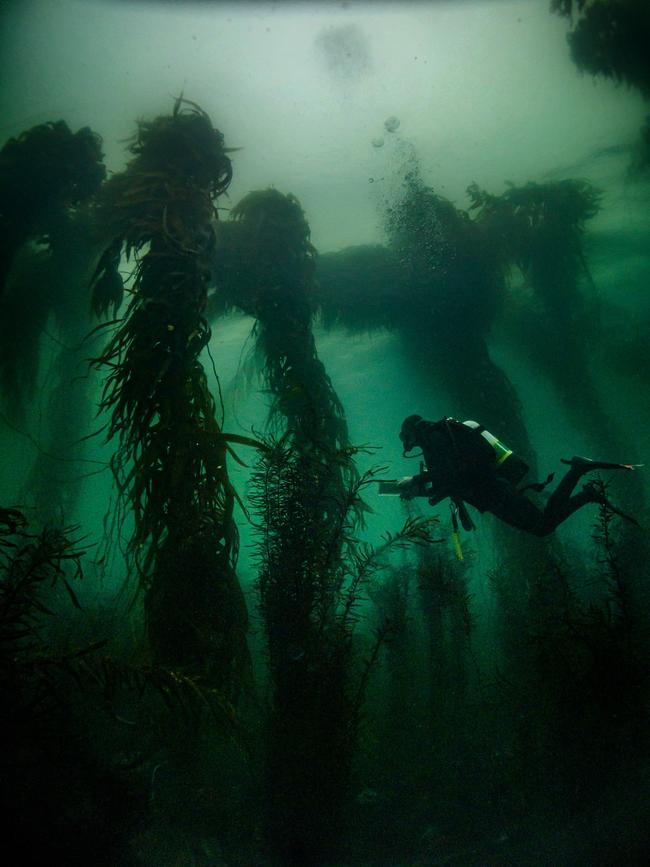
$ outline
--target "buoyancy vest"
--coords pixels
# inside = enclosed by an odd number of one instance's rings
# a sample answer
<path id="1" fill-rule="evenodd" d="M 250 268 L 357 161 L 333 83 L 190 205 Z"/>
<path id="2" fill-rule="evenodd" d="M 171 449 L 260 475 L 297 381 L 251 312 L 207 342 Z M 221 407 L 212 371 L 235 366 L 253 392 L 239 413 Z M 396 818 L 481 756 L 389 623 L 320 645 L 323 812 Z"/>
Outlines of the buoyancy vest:
<path id="1" fill-rule="evenodd" d="M 483 438 L 493 448 L 498 474 L 515 485 L 519 484 L 528 471 L 529 467 L 523 460 L 491 433 L 486 430 L 484 426 L 473 420 L 467 420 L 462 423 L 473 430 Z"/>
<path id="2" fill-rule="evenodd" d="M 437 422 L 419 421 L 416 427 L 416 433 L 434 486 L 462 487 L 479 481 L 485 473 L 495 472 L 515 486 L 519 484 L 528 471 L 528 464 L 482 425 L 472 420 L 461 422 L 452 418 L 445 418 Z"/>

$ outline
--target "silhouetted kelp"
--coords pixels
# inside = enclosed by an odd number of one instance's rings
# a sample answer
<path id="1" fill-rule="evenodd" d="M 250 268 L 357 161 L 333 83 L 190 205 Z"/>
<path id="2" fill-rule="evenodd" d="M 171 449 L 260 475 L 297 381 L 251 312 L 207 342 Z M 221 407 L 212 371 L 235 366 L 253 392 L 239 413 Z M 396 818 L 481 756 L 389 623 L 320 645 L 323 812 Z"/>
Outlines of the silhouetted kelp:
<path id="1" fill-rule="evenodd" d="M 5 280 L 15 253 L 29 239 L 50 241 L 56 235 L 60 223 L 65 220 L 67 210 L 84 202 L 96 192 L 105 176 L 105 169 L 102 163 L 101 139 L 86 126 L 73 134 L 63 120 L 37 126 L 8 141 L 0 151 L 0 231 L 3 241 L 0 259 L 0 295 L 3 294 Z"/>
<path id="2" fill-rule="evenodd" d="M 355 449 L 329 453 L 316 442 L 309 451 L 303 445 L 296 447 L 291 433 L 269 446 L 252 478 L 252 498 L 260 525 L 255 547 L 259 571 L 260 608 L 267 640 L 271 686 L 267 780 L 270 815 L 267 833 L 272 848 L 288 865 L 326 863 L 336 849 L 367 679 L 386 632 L 380 628 L 365 663 L 359 658 L 357 628 L 366 587 L 382 564 L 380 557 L 392 549 L 430 541 L 427 521 L 407 521 L 400 533 L 386 535 L 384 545 L 376 550 L 358 539 L 360 497 L 376 473 L 369 471 L 342 490 L 337 479 L 354 476 L 349 468 Z"/>
<path id="3" fill-rule="evenodd" d="M 533 294 L 529 305 L 519 304 L 513 339 L 519 339 L 551 378 L 573 421 L 586 430 L 608 451 L 616 453 L 616 434 L 603 408 L 589 369 L 590 338 L 595 339 L 599 329 L 594 292 L 590 296 L 581 291 L 580 276 L 585 277 L 591 289 L 593 283 L 583 251 L 585 224 L 599 211 L 601 194 L 585 181 L 566 180 L 544 184 L 529 183 L 521 187 L 511 186 L 500 196 L 489 195 L 473 184 L 467 189 L 478 221 L 500 249 L 505 262 L 518 268 L 531 287 Z"/>
<path id="4" fill-rule="evenodd" d="M 133 293 L 125 315 L 95 365 L 108 370 L 100 406 L 109 415 L 108 436 L 119 444 L 112 461 L 123 510 L 129 510 L 135 526 L 127 549 L 143 587 L 149 635 L 156 659 L 210 670 L 213 682 L 229 694 L 237 693 L 247 670 L 246 606 L 234 571 L 239 539 L 233 516 L 236 494 L 227 473 L 228 444 L 216 416 L 216 409 L 199 356 L 211 337 L 205 313 L 214 235 L 212 223 L 216 213 L 212 199 L 225 191 L 233 174 L 221 134 L 202 110 L 179 97 L 171 115 L 140 123 L 130 148 L 134 156 L 125 171 L 112 177 L 103 187 L 96 215 L 109 237 L 121 239 L 126 254 L 136 259 Z"/>
<path id="5" fill-rule="evenodd" d="M 0 508 L 0 685 L 3 752 L 0 797 L 7 839 L 15 840 L 24 856 L 41 860 L 47 851 L 73 862 L 83 859 L 98 864 L 124 863 L 128 837 L 143 823 L 150 810 L 148 786 L 152 762 L 165 751 L 173 719 L 177 736 L 192 730 L 201 718 L 209 718 L 212 730 L 238 738 L 233 709 L 222 695 L 199 680 L 175 670 L 156 667 L 134 660 L 132 646 L 127 659 L 116 650 L 111 623 L 83 609 L 78 588 L 87 551 L 75 528 L 34 530 L 19 510 Z"/>
<path id="6" fill-rule="evenodd" d="M 358 328 L 386 327 L 398 333 L 403 351 L 413 362 L 413 375 L 424 376 L 430 388 L 434 383 L 445 392 L 447 414 L 476 415 L 488 427 L 500 432 L 530 461 L 533 455 L 522 420 L 518 398 L 506 375 L 491 360 L 485 339 L 503 297 L 504 261 L 481 227 L 432 190 L 412 180 L 406 184 L 402 196 L 385 214 L 388 247 L 359 247 L 320 257 L 317 263 L 318 302 L 326 325 L 338 324 Z"/>
<path id="7" fill-rule="evenodd" d="M 0 152 L 0 234 L 3 240 L 0 256 L 0 295 L 3 313 L 0 319 L 0 381 L 3 403 L 14 419 L 22 421 L 25 408 L 34 391 L 39 364 L 40 339 L 50 313 L 58 316 L 70 304 L 69 267 L 64 260 L 71 255 L 70 242 L 87 233 L 87 209 L 105 176 L 100 137 L 86 127 L 73 134 L 64 121 L 37 126 L 8 141 Z M 61 279 L 61 269 L 69 280 Z"/>
<path id="8" fill-rule="evenodd" d="M 650 16 L 645 0 L 551 0 L 551 10 L 570 19 L 572 28 L 567 37 L 573 61 L 580 70 L 612 80 L 618 84 L 624 84 L 639 91 L 646 101 L 650 100 L 650 61 L 648 57 L 648 45 L 650 41 Z M 630 167 L 632 173 L 647 171 L 650 166 L 650 148 L 648 144 L 648 118 L 641 132 Z"/>
<path id="9" fill-rule="evenodd" d="M 650 99 L 650 65 L 647 48 L 650 37 L 650 18 L 645 0 L 551 0 L 551 9 L 563 16 L 571 18 L 572 28 L 567 37 L 573 59 L 578 68 L 597 76 L 602 76 L 638 89 L 646 99 Z"/>
<path id="10" fill-rule="evenodd" d="M 478 220 L 500 248 L 505 261 L 518 268 L 533 293 L 528 299 L 522 298 L 508 310 L 508 336 L 552 381 L 566 413 L 576 427 L 584 433 L 597 453 L 624 461 L 628 445 L 604 404 L 592 364 L 593 356 L 613 340 L 600 318 L 595 288 L 583 250 L 586 225 L 600 210 L 601 193 L 586 181 L 568 179 L 544 184 L 529 183 L 521 187 L 510 185 L 501 196 L 490 195 L 473 184 L 467 189 Z M 645 498 L 640 479 L 635 478 L 629 490 L 634 512 L 644 509 Z M 634 550 L 638 565 L 646 559 L 639 534 L 626 533 L 630 551 Z"/>
<path id="11" fill-rule="evenodd" d="M 272 398 L 270 420 L 278 430 L 284 425 L 293 431 L 296 447 L 300 448 L 300 442 L 320 442 L 325 449 L 335 450 L 348 446 L 348 434 L 343 409 L 324 367 L 318 356 L 312 330 L 313 305 L 312 285 L 316 252 L 310 241 L 310 228 L 298 200 L 290 194 L 286 196 L 274 189 L 251 192 L 231 210 L 231 220 L 218 225 L 214 263 L 217 291 L 213 297 L 218 305 L 237 308 L 256 319 L 253 331 L 256 341 L 256 352 L 267 388 Z"/>
<path id="12" fill-rule="evenodd" d="M 646 809 L 636 806 L 637 797 L 647 805 L 647 790 L 641 779 L 648 762 L 648 667 L 644 645 L 645 615 L 633 610 L 629 593 L 636 578 L 620 558 L 618 519 L 603 504 L 594 531 L 594 552 L 598 558 L 593 566 L 558 557 L 551 571 L 536 580 L 526 628 L 520 638 L 522 651 L 528 658 L 528 669 L 518 674 L 502 671 L 497 742 L 511 757 L 510 784 L 522 799 L 519 807 L 512 802 L 509 809 L 536 812 L 543 825 L 565 827 L 568 821 L 574 829 L 574 842 L 586 851 L 583 863 L 608 863 L 620 846 L 623 863 L 636 834 L 630 836 L 619 820 L 627 810 Z"/>

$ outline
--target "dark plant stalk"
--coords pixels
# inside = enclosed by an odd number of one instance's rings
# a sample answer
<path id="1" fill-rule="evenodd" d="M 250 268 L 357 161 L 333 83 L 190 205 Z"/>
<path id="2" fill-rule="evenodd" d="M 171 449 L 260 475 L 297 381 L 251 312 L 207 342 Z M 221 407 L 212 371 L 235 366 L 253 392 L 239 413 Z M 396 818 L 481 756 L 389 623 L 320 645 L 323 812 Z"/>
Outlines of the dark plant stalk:
<path id="1" fill-rule="evenodd" d="M 108 370 L 100 406 L 109 415 L 108 436 L 119 443 L 112 462 L 121 502 L 122 522 L 128 509 L 134 525 L 127 549 L 144 591 L 149 636 L 156 660 L 209 671 L 212 681 L 228 695 L 235 695 L 247 673 L 246 608 L 235 572 L 239 535 L 232 515 L 236 496 L 226 470 L 229 446 L 217 420 L 215 406 L 199 356 L 211 337 L 205 314 L 213 242 L 214 197 L 227 188 L 232 172 L 221 135 L 198 107 L 178 99 L 172 115 L 141 123 L 131 149 L 135 156 L 125 171 L 106 183 L 96 216 L 109 235 L 122 238 L 124 250 L 136 258 L 133 294 L 127 311 L 95 365 Z"/>
<path id="2" fill-rule="evenodd" d="M 290 433 L 266 451 L 252 479 L 253 501 L 259 516 L 258 558 L 260 607 L 267 639 L 272 693 L 267 778 L 270 803 L 268 834 L 272 849 L 290 865 L 322 863 L 334 855 L 343 802 L 348 787 L 368 667 L 357 669 L 354 636 L 359 617 L 358 608 L 370 580 L 391 549 L 429 541 L 428 522 L 408 522 L 399 533 L 386 536 L 384 545 L 377 551 L 356 538 L 361 491 L 369 485 L 375 473 L 367 473 L 340 493 L 338 463 L 343 464 L 343 474 L 351 478 L 352 449 L 331 455 L 314 443 L 311 450 L 296 447 Z M 370 654 L 376 659 L 377 645 Z"/>

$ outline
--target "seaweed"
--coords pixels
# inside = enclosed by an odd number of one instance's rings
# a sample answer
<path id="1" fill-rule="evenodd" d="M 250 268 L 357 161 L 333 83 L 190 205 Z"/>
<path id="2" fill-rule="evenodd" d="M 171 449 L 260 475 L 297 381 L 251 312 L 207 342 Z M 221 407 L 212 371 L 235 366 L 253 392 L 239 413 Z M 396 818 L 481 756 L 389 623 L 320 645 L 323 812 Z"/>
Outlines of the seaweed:
<path id="1" fill-rule="evenodd" d="M 2 251 L 0 258 L 0 297 L 4 292 L 4 285 L 16 252 L 29 239 L 46 239 L 56 232 L 67 211 L 89 200 L 97 191 L 105 176 L 105 169 L 102 163 L 101 138 L 86 126 L 73 134 L 64 120 L 36 126 L 9 140 L 0 151 L 0 232 L 3 238 Z"/>
<path id="2" fill-rule="evenodd" d="M 650 66 L 647 49 L 650 33 L 650 17 L 645 0 L 551 0 L 551 10 L 572 20 L 572 29 L 567 37 L 573 61 L 580 70 L 638 89 L 645 99 L 650 99 Z"/>
<path id="3" fill-rule="evenodd" d="M 316 444 L 311 452 L 295 448 L 289 433 L 279 440 L 270 442 L 252 477 L 252 499 L 260 530 L 255 546 L 260 607 L 267 643 L 271 690 L 267 776 L 269 811 L 267 833 L 271 847 L 289 864 L 321 863 L 332 855 L 341 823 L 343 803 L 350 784 L 351 766 L 368 678 L 387 633 L 380 627 L 364 665 L 358 657 L 355 635 L 361 616 L 361 605 L 367 590 L 391 550 L 430 542 L 430 521 L 407 520 L 400 532 L 386 535 L 382 545 L 376 549 L 358 539 L 358 505 L 363 492 L 377 474 L 371 469 L 342 491 L 330 479 L 341 475 L 336 465 L 351 463 L 356 449 L 327 454 Z"/>
<path id="4" fill-rule="evenodd" d="M 317 352 L 312 330 L 313 306 L 312 289 L 316 252 L 310 241 L 310 228 L 299 202 L 292 194 L 285 195 L 274 189 L 251 192 L 231 210 L 231 221 L 218 227 L 215 257 L 215 268 L 218 286 L 217 294 L 255 319 L 256 352 L 268 391 L 272 397 L 270 424 L 280 423 L 293 431 L 297 439 L 320 441 L 325 448 L 335 450 L 349 445 L 343 409 Z"/>
<path id="5" fill-rule="evenodd" d="M 20 843 L 22 852 L 41 860 L 47 852 L 64 855 L 68 862 L 88 861 L 99 864 L 124 863 L 128 834 L 150 819 L 149 779 L 153 760 L 174 750 L 175 739 L 185 739 L 205 720 L 212 730 L 239 747 L 247 745 L 233 707 L 225 696 L 204 679 L 175 668 L 160 667 L 135 658 L 131 645 L 126 658 L 116 646 L 113 625 L 78 592 L 90 546 L 79 535 L 79 527 L 34 529 L 21 510 L 0 508 L 0 719 L 4 738 L 0 798 L 8 839 Z"/>
<path id="6" fill-rule="evenodd" d="M 581 306 L 577 290 L 577 277 L 582 274 L 593 285 L 583 250 L 583 241 L 586 225 L 600 210 L 602 193 L 588 182 L 579 178 L 541 184 L 530 182 L 520 187 L 510 184 L 501 196 L 489 195 L 474 183 L 469 186 L 467 191 L 478 220 L 494 243 L 498 245 L 504 261 L 517 266 L 531 283 L 541 302 L 558 317 L 572 315 Z"/>
<path id="7" fill-rule="evenodd" d="M 645 0 L 551 0 L 551 10 L 561 16 L 570 18 L 572 28 L 567 36 L 572 60 L 580 71 L 589 73 L 595 77 L 601 77 L 637 90 L 646 102 L 650 99 L 650 64 L 647 47 L 650 41 L 650 14 Z M 648 124 L 646 120 L 634 149 L 628 172 L 633 176 L 646 171 L 650 165 L 650 148 L 648 144 Z"/>
<path id="8" fill-rule="evenodd" d="M 70 290 L 71 278 L 68 259 L 75 260 L 73 246 L 86 230 L 80 223 L 89 223 L 89 207 L 105 176 L 100 137 L 86 126 L 73 134 L 64 121 L 37 126 L 8 141 L 0 151 L 0 229 L 3 239 L 0 255 L 0 295 L 3 311 L 0 328 L 0 384 L 6 409 L 19 423 L 24 420 L 27 406 L 35 391 L 39 370 L 41 337 L 49 316 L 67 303 L 65 296 Z"/>
<path id="9" fill-rule="evenodd" d="M 128 509 L 134 524 L 127 551 L 144 590 L 149 634 L 155 656 L 168 659 L 171 647 L 188 664 L 220 672 L 217 682 L 226 692 L 240 689 L 229 661 L 234 651 L 246 660 L 246 611 L 234 573 L 239 537 L 233 515 L 237 495 L 228 477 L 227 458 L 231 449 L 216 417 L 216 409 L 199 356 L 212 335 L 205 316 L 215 213 L 213 197 L 224 192 L 233 174 L 222 136 L 200 108 L 179 97 L 171 115 L 141 122 L 129 148 L 134 156 L 124 172 L 111 178 L 104 186 L 97 207 L 97 218 L 110 236 L 120 239 L 127 257 L 135 256 L 135 270 L 132 296 L 123 319 L 117 323 L 104 352 L 92 363 L 108 371 L 99 409 L 109 415 L 107 436 L 119 444 L 111 462 L 120 495 L 120 526 Z M 207 630 L 186 630 L 188 612 L 197 610 L 192 583 L 196 575 L 206 593 L 211 582 L 223 588 L 219 604 L 223 605 Z"/>
<path id="10" fill-rule="evenodd" d="M 571 419 L 603 453 L 623 455 L 626 447 L 602 402 L 591 368 L 594 350 L 601 346 L 606 349 L 615 338 L 607 334 L 600 321 L 597 292 L 584 252 L 586 225 L 600 210 L 602 193 L 584 180 L 568 179 L 544 184 L 530 183 L 520 187 L 510 185 L 501 196 L 488 195 L 474 184 L 467 189 L 478 220 L 501 248 L 507 261 L 520 270 L 530 290 L 530 296 L 519 297 L 517 305 L 509 308 L 509 335 L 549 376 Z M 643 502 L 643 492 L 638 487 L 634 492 L 639 509 Z"/>

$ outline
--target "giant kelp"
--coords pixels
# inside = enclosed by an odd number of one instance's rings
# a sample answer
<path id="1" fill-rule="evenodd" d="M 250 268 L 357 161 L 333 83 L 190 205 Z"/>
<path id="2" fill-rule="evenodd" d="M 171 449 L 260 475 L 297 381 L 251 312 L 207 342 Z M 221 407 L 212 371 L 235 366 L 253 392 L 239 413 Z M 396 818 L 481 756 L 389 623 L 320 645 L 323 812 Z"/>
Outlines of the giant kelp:
<path id="1" fill-rule="evenodd" d="M 270 424 L 284 436 L 266 452 L 253 480 L 253 499 L 260 516 L 258 551 L 261 610 L 267 639 L 272 696 L 267 776 L 270 805 L 268 837 L 274 850 L 290 864 L 316 863 L 332 851 L 334 830 L 340 823 L 342 805 L 348 786 L 362 684 L 354 685 L 352 640 L 360 587 L 371 571 L 369 551 L 357 552 L 353 534 L 361 513 L 360 492 L 369 480 L 357 476 L 342 406 L 318 356 L 312 330 L 314 253 L 307 221 L 296 197 L 270 189 L 251 193 L 233 208 L 230 221 L 219 226 L 215 254 L 215 314 L 225 307 L 235 307 L 255 318 L 256 351 L 264 383 L 271 397 Z M 418 534 L 413 525 L 393 545 Z"/>
<path id="2" fill-rule="evenodd" d="M 521 805 L 511 804 L 510 810 L 529 810 L 532 806 L 545 823 L 564 824 L 567 816 L 583 841 L 585 863 L 608 863 L 618 845 L 634 845 L 633 838 L 614 816 L 631 809 L 636 797 L 646 798 L 646 789 L 638 777 L 640 767 L 646 767 L 648 752 L 646 729 L 648 688 L 643 616 L 635 611 L 631 596 L 637 577 L 621 556 L 619 521 L 604 503 L 594 525 L 593 546 L 595 561 L 591 563 L 561 555 L 551 562 L 549 571 L 536 581 L 524 628 L 531 652 L 528 671 L 514 676 L 512 672 L 499 678 L 495 698 L 500 720 L 496 741 L 511 755 L 510 784 L 519 794 Z M 503 708 L 509 707 L 510 724 L 504 725 Z M 607 827 L 605 841 L 596 828 Z"/>
<path id="3" fill-rule="evenodd" d="M 355 451 L 326 452 L 315 442 L 311 450 L 297 448 L 290 433 L 278 441 L 270 443 L 252 477 L 252 499 L 259 522 L 259 535 L 255 544 L 260 605 L 266 636 L 271 686 L 267 778 L 269 805 L 268 839 L 274 851 L 289 865 L 324 863 L 335 854 L 345 795 L 349 790 L 351 768 L 367 679 L 389 627 L 382 623 L 363 663 L 358 654 L 356 636 L 361 604 L 368 586 L 384 563 L 382 559 L 391 549 L 430 542 L 429 521 L 408 520 L 399 532 L 386 535 L 382 546 L 375 550 L 358 537 L 360 497 L 377 473 L 371 470 L 342 489 L 337 481 L 342 477 L 354 478 L 349 466 Z"/>
<path id="4" fill-rule="evenodd" d="M 531 292 L 531 296 L 510 308 L 510 339 L 518 342 L 551 379 L 570 418 L 603 453 L 623 456 L 625 447 L 604 406 L 591 370 L 593 347 L 608 343 L 608 338 L 600 322 L 597 294 L 584 251 L 586 224 L 597 214 L 601 204 L 601 193 L 585 180 L 568 179 L 541 184 L 531 182 L 521 187 L 511 185 L 499 196 L 489 195 L 474 184 L 467 188 L 478 220 L 501 248 L 505 259 L 519 270 Z"/>
<path id="5" fill-rule="evenodd" d="M 80 593 L 85 568 L 92 568 L 89 547 L 81 537 L 79 527 L 56 528 L 34 526 L 20 510 L 0 507 L 0 717 L 5 745 L 0 786 L 0 805 L 6 826 L 6 839 L 20 846 L 23 856 L 39 861 L 52 853 L 71 863 L 80 860 L 101 864 L 125 863 L 128 836 L 152 820 L 149 787 L 153 764 L 163 754 L 173 734 L 186 738 L 202 718 L 209 718 L 213 730 L 238 738 L 232 706 L 218 691 L 179 670 L 153 666 L 137 658 L 130 641 L 126 652 L 115 632 L 115 611 L 108 612 Z"/>
<path id="6" fill-rule="evenodd" d="M 0 226 L 5 237 L 0 273 L 2 313 L 0 320 L 0 397 L 4 418 L 9 426 L 22 432 L 37 414 L 40 419 L 37 437 L 26 434 L 37 450 L 24 496 L 36 505 L 45 521 L 62 511 L 69 522 L 80 490 L 83 462 L 80 438 L 87 429 L 90 412 L 84 361 L 89 351 L 82 341 L 88 329 L 88 282 L 105 243 L 92 219 L 92 204 L 105 175 L 100 137 L 86 127 L 73 134 L 64 121 L 37 126 L 8 141 L 0 154 Z M 48 375 L 56 381 L 52 388 L 40 388 Z M 62 472 L 76 463 L 76 472 Z M 34 406 L 45 394 L 47 402 Z"/>
<path id="7" fill-rule="evenodd" d="M 50 238 L 56 232 L 68 209 L 84 202 L 96 192 L 105 176 L 105 169 L 102 162 L 101 139 L 87 126 L 73 134 L 64 120 L 36 126 L 9 140 L 0 151 L 0 230 L 3 240 L 0 258 L 0 295 L 16 251 L 29 239 Z"/>
<path id="8" fill-rule="evenodd" d="M 648 57 L 647 47 L 650 36 L 650 15 L 645 0 L 551 0 L 551 10 L 572 19 L 572 28 L 567 38 L 571 51 L 572 58 L 580 70 L 637 88 L 646 99 L 650 99 L 650 64 Z"/>
<path id="9" fill-rule="evenodd" d="M 0 291 L 3 313 L 0 319 L 0 386 L 6 411 L 17 421 L 23 422 L 26 408 L 34 392 L 38 373 L 42 333 L 51 314 L 57 315 L 70 303 L 70 285 L 79 289 L 68 260 L 77 265 L 78 248 L 89 233 L 89 207 L 105 176 L 100 137 L 86 126 L 74 134 L 63 120 L 36 126 L 9 140 L 0 151 L 0 230 L 3 240 L 0 256 Z"/>
<path id="10" fill-rule="evenodd" d="M 205 311 L 213 242 L 214 197 L 226 191 L 232 173 L 222 136 L 202 110 L 178 98 L 172 114 L 141 122 L 130 149 L 134 156 L 125 171 L 112 177 L 103 188 L 96 215 L 110 237 L 121 238 L 124 251 L 136 259 L 132 297 L 123 320 L 119 322 L 96 366 L 108 370 L 100 410 L 109 414 L 108 436 L 117 440 L 118 447 L 112 462 L 123 509 L 128 509 L 134 524 L 127 550 L 147 593 L 145 599 L 149 633 L 157 659 L 181 659 L 186 664 L 210 668 L 217 684 L 235 689 L 247 657 L 245 607 L 234 570 L 239 540 L 233 514 L 236 495 L 227 473 L 228 444 L 216 416 L 216 409 L 199 356 L 211 337 Z"/>
<path id="11" fill-rule="evenodd" d="M 520 399 L 506 372 L 491 359 L 487 336 L 505 297 L 505 278 L 508 262 L 504 249 L 481 223 L 423 184 L 417 172 L 407 175 L 401 194 L 384 215 L 388 253 L 375 253 L 373 271 L 379 271 L 383 262 L 391 263 L 383 281 L 373 279 L 372 285 L 384 289 L 382 297 L 390 312 L 387 317 L 398 336 L 413 375 L 422 378 L 425 391 L 437 404 L 443 394 L 446 414 L 462 418 L 473 417 L 502 438 L 535 468 L 534 451 L 525 426 Z M 532 584 L 536 571 L 545 571 L 547 545 L 498 523 L 495 528 L 504 563 L 499 573 L 504 586 L 499 613 L 507 627 L 502 630 L 503 652 L 511 664 L 526 667 L 518 626 L 529 603 L 527 576 Z M 368 273 L 369 251 L 356 249 L 337 254 L 336 268 L 332 260 L 328 264 L 328 282 L 319 281 L 319 295 L 324 310 L 328 308 L 331 286 L 339 323 L 346 325 L 348 311 L 357 307 L 354 288 L 344 276 L 342 285 L 351 292 L 348 300 L 342 305 L 338 274 L 349 270 L 347 261 L 363 262 L 363 270 L 352 268 L 353 274 Z M 368 323 L 376 324 L 375 301 L 371 306 Z M 400 272 L 397 284 L 389 278 L 396 271 Z M 359 294 L 359 304 L 368 298 L 364 290 Z M 361 322 L 362 312 L 357 312 L 354 319 Z"/>
<path id="12" fill-rule="evenodd" d="M 446 393 L 449 414 L 481 416 L 481 421 L 509 438 L 529 458 L 533 456 L 523 424 L 518 399 L 508 378 L 491 359 L 485 339 L 503 297 L 503 264 L 498 251 L 469 215 L 412 177 L 404 186 L 402 194 L 385 212 L 386 247 L 359 247 L 324 256 L 317 263 L 317 299 L 326 324 L 371 328 L 388 327 L 399 335 L 404 353 L 413 360 L 413 373 L 424 374 L 428 383 L 436 382 Z"/>
<path id="13" fill-rule="evenodd" d="M 270 421 L 280 421 L 293 431 L 297 445 L 314 441 L 333 451 L 349 444 L 343 409 L 324 367 L 318 356 L 312 330 L 313 305 L 312 286 L 316 252 L 310 241 L 310 226 L 296 197 L 270 188 L 249 193 L 232 209 L 230 222 L 219 225 L 215 255 L 215 267 L 218 289 L 217 298 L 255 318 L 254 332 L 257 354 L 267 389 L 272 397 Z"/>
<path id="14" fill-rule="evenodd" d="M 645 0 L 552 0 L 551 9 L 562 16 L 570 18 L 572 27 L 567 37 L 573 61 L 581 71 L 590 73 L 596 77 L 602 77 L 638 90 L 647 102 L 650 98 L 650 62 L 648 58 L 648 45 L 650 41 L 650 13 Z M 647 171 L 650 166 L 650 149 L 648 139 L 648 117 L 641 131 L 630 168 L 634 172 Z"/>

